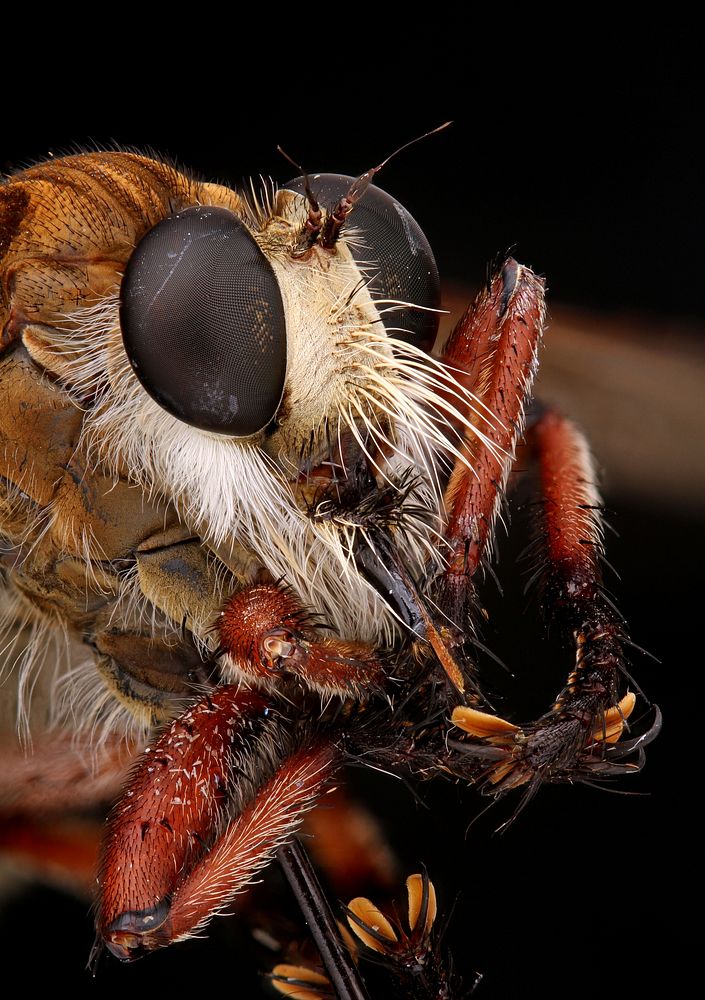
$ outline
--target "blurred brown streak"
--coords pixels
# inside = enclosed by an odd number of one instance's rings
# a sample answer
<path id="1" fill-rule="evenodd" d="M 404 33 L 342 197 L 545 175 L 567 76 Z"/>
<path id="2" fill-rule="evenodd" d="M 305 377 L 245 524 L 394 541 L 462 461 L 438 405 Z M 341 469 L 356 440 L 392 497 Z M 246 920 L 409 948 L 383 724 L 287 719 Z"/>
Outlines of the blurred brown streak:
<path id="1" fill-rule="evenodd" d="M 600 470 L 603 490 L 610 497 L 630 501 L 640 506 L 663 505 L 693 514 L 705 513 L 705 329 L 653 317 L 618 317 L 549 303 L 549 317 L 535 394 L 576 421 L 588 435 Z M 472 298 L 472 293 L 457 286 L 447 286 L 444 291 L 444 306 L 450 314 L 441 321 L 441 337 L 447 335 Z"/>

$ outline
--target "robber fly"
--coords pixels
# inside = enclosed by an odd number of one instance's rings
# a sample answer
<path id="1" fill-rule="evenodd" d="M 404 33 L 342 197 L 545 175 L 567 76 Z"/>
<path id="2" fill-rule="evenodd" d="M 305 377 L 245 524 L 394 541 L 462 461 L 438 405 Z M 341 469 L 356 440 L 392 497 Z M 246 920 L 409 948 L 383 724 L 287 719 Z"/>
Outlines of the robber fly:
<path id="1" fill-rule="evenodd" d="M 5 645 L 20 732 L 27 741 L 34 721 L 60 735 L 38 737 L 32 766 L 47 788 L 40 804 L 14 786 L 12 809 L 25 816 L 97 801 L 121 773 L 112 756 L 116 735 L 145 750 L 111 817 L 103 847 L 99 881 L 98 932 L 112 953 L 127 961 L 191 935 L 232 900 L 291 838 L 349 758 L 361 759 L 423 779 L 444 774 L 476 783 L 495 797 L 517 791 L 528 799 L 541 783 L 594 780 L 639 769 L 647 739 L 624 732 L 636 698 L 625 682 L 626 626 L 602 588 L 600 500 L 588 447 L 579 431 L 561 414 L 534 405 L 524 431 L 545 317 L 543 281 L 513 259 L 501 260 L 486 289 L 459 322 L 439 357 L 433 356 L 440 300 L 438 273 L 429 243 L 411 213 L 364 176 L 302 175 L 282 186 L 244 192 L 195 180 L 170 165 L 132 153 L 91 153 L 40 164 L 11 178 L 0 190 L 2 484 L 0 518 Z M 485 695 L 473 660 L 480 612 L 477 571 L 486 565 L 521 435 L 538 477 L 540 520 L 535 568 L 545 612 L 573 638 L 575 662 L 552 707 L 536 721 L 522 726 L 497 715 Z M 432 884 L 415 880 L 408 935 L 446 989 L 448 980 L 431 939 Z M 351 921 L 369 948 L 373 912 L 358 904 Z M 89 774 L 73 759 L 99 746 L 109 762 Z M 381 949 L 393 965 L 407 962 L 389 936 Z"/>

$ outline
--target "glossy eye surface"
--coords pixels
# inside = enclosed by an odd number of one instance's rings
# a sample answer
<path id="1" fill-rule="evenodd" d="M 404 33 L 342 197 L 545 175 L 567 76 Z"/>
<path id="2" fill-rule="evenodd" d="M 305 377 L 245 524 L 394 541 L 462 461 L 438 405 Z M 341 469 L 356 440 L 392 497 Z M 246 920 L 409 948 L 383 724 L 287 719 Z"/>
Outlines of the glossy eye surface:
<path id="1" fill-rule="evenodd" d="M 437 266 L 429 243 L 417 222 L 403 206 L 380 188 L 370 185 L 352 211 L 342 232 L 349 237 L 349 247 L 354 258 L 372 279 L 369 287 L 373 300 L 394 299 L 430 309 L 438 309 L 440 302 L 440 285 Z M 383 322 L 390 335 L 425 349 L 432 347 L 438 328 L 438 314 L 421 309 L 395 308 L 383 302 L 380 307 Z M 331 211 L 349 190 L 355 178 L 337 174 L 316 174 L 309 177 L 313 193 L 321 206 Z M 283 186 L 302 195 L 305 191 L 304 177 L 299 177 Z"/>
<path id="2" fill-rule="evenodd" d="M 160 406 L 185 423 L 204 430 L 235 436 L 247 436 L 260 430 L 274 417 L 282 396 L 286 367 L 286 323 L 280 291 L 274 272 L 251 235 L 233 213 L 223 208 L 194 206 L 160 222 L 140 240 L 126 268 L 121 290 L 121 324 L 126 352 L 139 381 Z"/>

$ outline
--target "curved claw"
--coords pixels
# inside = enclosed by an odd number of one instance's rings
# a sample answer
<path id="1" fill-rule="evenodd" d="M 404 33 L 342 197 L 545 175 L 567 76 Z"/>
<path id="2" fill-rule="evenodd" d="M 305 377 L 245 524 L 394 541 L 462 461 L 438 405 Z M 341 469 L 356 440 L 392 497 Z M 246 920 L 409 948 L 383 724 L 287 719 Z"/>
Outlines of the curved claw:
<path id="1" fill-rule="evenodd" d="M 656 739 L 660 733 L 662 728 L 662 714 L 659 706 L 654 705 L 654 721 L 648 730 L 642 734 L 629 740 L 622 741 L 613 747 L 608 748 L 608 755 L 614 759 L 624 756 L 639 748 L 643 749 Z"/>
<path id="2" fill-rule="evenodd" d="M 646 733 L 628 740 L 616 742 L 634 706 L 634 696 L 626 695 L 618 705 L 600 714 L 551 713 L 533 726 L 521 729 L 497 717 L 464 706 L 454 709 L 452 722 L 482 743 L 458 742 L 452 744 L 463 751 L 465 761 L 485 785 L 486 793 L 498 795 L 535 780 L 554 783 L 567 781 L 571 782 L 638 772 L 643 768 L 645 760 L 644 748 L 660 733 L 662 717 L 657 706 L 654 722 Z M 637 761 L 624 760 L 636 751 Z"/>
<path id="3" fill-rule="evenodd" d="M 660 733 L 662 726 L 662 714 L 658 706 L 654 706 L 655 713 L 653 722 L 647 731 L 640 735 L 631 739 L 622 741 L 611 746 L 599 745 L 600 757 L 586 758 L 584 765 L 588 767 L 593 775 L 605 776 L 637 773 L 643 769 L 646 761 L 645 749 Z M 627 761 L 623 763 L 615 763 L 636 752 L 637 757 L 635 762 Z"/>

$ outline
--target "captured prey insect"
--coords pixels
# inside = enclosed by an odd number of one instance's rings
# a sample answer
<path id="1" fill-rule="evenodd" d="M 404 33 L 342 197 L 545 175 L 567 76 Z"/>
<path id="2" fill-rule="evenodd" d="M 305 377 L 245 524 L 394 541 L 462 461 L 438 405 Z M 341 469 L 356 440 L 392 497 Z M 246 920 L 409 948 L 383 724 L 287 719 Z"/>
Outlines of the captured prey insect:
<path id="1" fill-rule="evenodd" d="M 410 213 L 365 176 L 315 175 L 245 193 L 197 180 L 170 165 L 132 153 L 90 153 L 33 166 L 0 186 L 0 544 L 6 684 L 22 740 L 35 748 L 26 759 L 7 746 L 3 815 L 26 824 L 102 801 L 121 783 L 120 739 L 137 759 L 108 821 L 101 853 L 97 914 L 98 937 L 120 959 L 129 960 L 193 935 L 232 901 L 276 854 L 286 860 L 294 834 L 351 759 L 402 772 L 414 780 L 442 777 L 473 782 L 495 797 L 517 789 L 527 800 L 542 782 L 593 781 L 638 770 L 660 719 L 642 736 L 622 736 L 636 700 L 626 683 L 626 626 L 602 587 L 600 502 L 587 444 L 569 420 L 534 403 L 525 426 L 544 322 L 544 282 L 515 260 L 503 259 L 438 356 L 432 354 L 440 303 L 439 278 L 430 245 Z M 575 663 L 552 707 L 534 723 L 519 726 L 493 713 L 473 663 L 479 623 L 478 571 L 489 561 L 497 522 L 520 442 L 538 483 L 536 573 L 544 612 L 573 638 Z M 366 946 L 375 941 L 400 982 L 426 976 L 420 996 L 449 996 L 453 987 L 432 937 L 432 884 L 414 876 L 407 947 L 381 942 L 367 903 L 349 907 Z M 312 979 L 279 974 L 279 987 L 290 995 L 363 995 L 335 975 L 344 947 Z M 288 861 L 292 881 L 306 868 L 300 852 Z"/>

